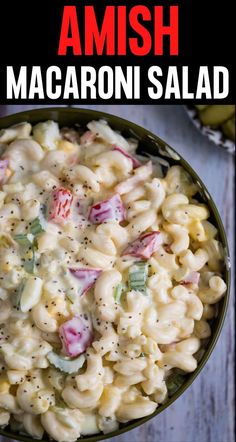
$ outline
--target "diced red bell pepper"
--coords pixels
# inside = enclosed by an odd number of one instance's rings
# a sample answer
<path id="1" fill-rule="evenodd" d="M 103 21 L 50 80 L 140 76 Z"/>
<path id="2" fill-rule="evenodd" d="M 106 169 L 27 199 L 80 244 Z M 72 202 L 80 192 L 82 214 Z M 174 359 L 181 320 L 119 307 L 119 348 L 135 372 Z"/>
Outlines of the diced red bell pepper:
<path id="1" fill-rule="evenodd" d="M 89 221 L 93 224 L 100 224 L 106 221 L 116 221 L 120 222 L 126 220 L 126 211 L 123 203 L 119 194 L 115 194 L 110 198 L 106 200 L 97 203 L 91 207 L 89 214 Z"/>
<path id="2" fill-rule="evenodd" d="M 114 145 L 113 148 L 114 151 L 117 151 L 124 155 L 124 156 L 128 158 L 132 161 L 133 167 L 134 169 L 141 166 L 143 164 L 140 161 L 133 156 L 131 155 L 126 151 L 120 147 L 116 145 Z"/>
<path id="3" fill-rule="evenodd" d="M 162 243 L 162 236 L 160 232 L 158 231 L 152 231 L 154 232 L 149 232 L 141 235 L 141 236 L 128 246 L 122 254 L 122 256 L 127 255 L 128 255 L 143 259 L 149 259 L 152 255 L 154 253 L 158 250 L 159 247 Z"/>
<path id="4" fill-rule="evenodd" d="M 59 335 L 62 345 L 62 352 L 67 356 L 71 357 L 75 357 L 85 352 L 87 348 L 91 345 L 93 338 L 90 322 L 83 317 L 73 317 L 73 318 L 62 324 L 59 329 Z"/>
<path id="5" fill-rule="evenodd" d="M 48 220 L 60 224 L 64 222 L 70 215 L 71 211 L 71 206 L 73 199 L 72 193 L 68 189 L 61 187 L 52 192 L 51 199 L 49 204 L 48 213 Z"/>
<path id="6" fill-rule="evenodd" d="M 69 271 L 80 283 L 79 290 L 79 295 L 83 295 L 84 294 L 92 287 L 100 275 L 101 275 L 102 271 L 101 269 L 87 268 L 82 268 L 74 269 L 70 268 Z"/>
<path id="7" fill-rule="evenodd" d="M 5 160 L 0 160 L 0 185 L 5 183 L 6 177 L 6 172 L 9 162 L 6 158 Z"/>

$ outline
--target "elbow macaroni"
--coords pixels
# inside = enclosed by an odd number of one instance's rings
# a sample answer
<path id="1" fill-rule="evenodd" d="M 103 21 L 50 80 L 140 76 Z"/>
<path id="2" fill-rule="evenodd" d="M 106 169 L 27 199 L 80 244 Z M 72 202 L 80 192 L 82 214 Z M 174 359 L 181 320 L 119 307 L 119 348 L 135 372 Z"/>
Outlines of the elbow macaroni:
<path id="1" fill-rule="evenodd" d="M 222 246 L 217 237 L 217 228 L 207 220 L 210 215 L 207 206 L 193 199 L 199 188 L 181 166 L 169 167 L 166 176 L 161 172 L 150 161 L 134 168 L 132 157 L 138 144 L 136 140 L 124 138 L 121 134 L 111 129 L 104 120 L 89 122 L 87 131 L 81 136 L 73 129 L 60 130 L 58 124 L 52 121 L 42 122 L 33 127 L 28 122 L 0 131 L 0 140 L 4 159 L 9 160 L 3 184 L 0 183 L 0 427 L 10 425 L 17 431 L 24 431 L 36 439 L 42 439 L 44 432 L 59 442 L 73 442 L 82 435 L 91 435 L 101 431 L 106 434 L 119 428 L 119 424 L 150 415 L 169 396 L 168 379 L 177 369 L 189 374 L 197 368 L 198 351 L 204 351 L 204 346 L 211 334 L 210 321 L 217 315 L 217 304 L 225 294 L 227 288 L 222 276 L 224 256 Z M 69 374 L 52 365 L 47 357 L 50 352 L 61 354 L 59 327 L 74 316 L 87 318 L 94 332 L 83 357 L 87 361 L 78 371 Z M 147 270 L 144 293 L 133 286 L 129 279 L 129 270 L 132 265 L 145 258 L 123 255 L 123 251 L 142 234 L 157 231 L 161 232 L 162 242 L 146 260 Z M 93 224 L 88 217 L 90 206 L 107 199 L 119 192 L 126 216 L 123 222 L 109 218 L 101 223 Z M 58 223 L 47 220 L 51 193 L 60 186 L 69 189 L 73 198 L 69 217 Z M 81 297 L 78 292 L 79 286 L 68 275 L 68 269 L 89 268 L 100 270 L 99 276 Z M 29 255 L 33 261 L 32 269 L 27 259 L 26 243 L 35 251 Z M 35 220 L 43 218 L 44 222 L 39 229 L 35 231 Z M 24 236 L 23 244 L 18 241 L 16 235 Z M 119 296 L 113 297 L 119 287 Z"/>

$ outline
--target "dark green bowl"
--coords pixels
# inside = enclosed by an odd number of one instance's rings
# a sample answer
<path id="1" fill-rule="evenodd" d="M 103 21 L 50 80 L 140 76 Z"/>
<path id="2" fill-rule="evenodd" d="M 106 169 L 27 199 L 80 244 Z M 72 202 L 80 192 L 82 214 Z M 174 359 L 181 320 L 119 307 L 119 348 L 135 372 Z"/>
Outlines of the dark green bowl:
<path id="1" fill-rule="evenodd" d="M 224 228 L 215 204 L 209 193 L 199 177 L 189 164 L 172 148 L 157 136 L 145 129 L 133 123 L 116 116 L 92 110 L 63 108 L 45 108 L 41 109 L 28 111 L 8 116 L 0 119 L 0 128 L 6 128 L 14 124 L 25 121 L 35 124 L 41 121 L 51 119 L 56 121 L 62 126 L 71 126 L 79 124 L 83 127 L 90 121 L 94 119 L 103 119 L 107 120 L 111 127 L 120 131 L 126 136 L 131 136 L 136 137 L 139 141 L 139 152 L 153 155 L 157 155 L 167 160 L 172 164 L 180 164 L 187 170 L 199 187 L 199 196 L 200 200 L 208 205 L 211 215 L 211 220 L 218 229 L 219 233 L 218 236 L 224 247 L 226 259 L 224 273 L 224 278 L 228 288 L 226 294 L 219 304 L 219 310 L 218 315 L 211 325 L 212 331 L 211 337 L 206 347 L 206 350 L 195 371 L 185 376 L 186 379 L 184 383 L 172 397 L 168 399 L 166 403 L 162 405 L 150 416 L 136 420 L 122 426 L 119 430 L 105 435 L 101 434 L 82 438 L 83 442 L 94 442 L 122 434 L 146 422 L 160 413 L 176 400 L 192 383 L 204 366 L 213 350 L 220 334 L 224 321 L 229 300 L 230 282 L 229 255 L 227 240 Z M 5 430 L 0 430 L 0 434 L 10 438 L 30 442 L 32 442 L 33 438 L 13 433 L 6 428 Z"/>

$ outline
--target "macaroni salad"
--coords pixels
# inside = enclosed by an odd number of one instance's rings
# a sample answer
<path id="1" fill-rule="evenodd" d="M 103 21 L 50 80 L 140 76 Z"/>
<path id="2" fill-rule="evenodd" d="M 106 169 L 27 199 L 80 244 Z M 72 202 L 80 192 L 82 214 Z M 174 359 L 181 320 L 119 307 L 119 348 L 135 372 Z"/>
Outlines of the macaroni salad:
<path id="1" fill-rule="evenodd" d="M 184 381 L 184 375 L 195 370 L 211 332 L 209 321 L 217 315 L 217 304 L 227 290 L 221 275 L 224 257 L 222 247 L 217 238 L 217 229 L 208 220 L 210 214 L 207 206 L 194 198 L 198 189 L 184 169 L 177 165 L 164 170 L 158 158 L 150 160 L 135 154 L 138 143 L 135 139 L 126 139 L 101 120 L 89 122 L 86 130 L 59 127 L 55 121 L 42 122 L 33 127 L 27 122 L 0 131 L 0 410 L 0 426 L 41 439 L 45 433 L 58 442 L 73 442 L 82 435 L 111 432 L 119 428 L 119 424 L 150 415 L 175 392 Z"/>

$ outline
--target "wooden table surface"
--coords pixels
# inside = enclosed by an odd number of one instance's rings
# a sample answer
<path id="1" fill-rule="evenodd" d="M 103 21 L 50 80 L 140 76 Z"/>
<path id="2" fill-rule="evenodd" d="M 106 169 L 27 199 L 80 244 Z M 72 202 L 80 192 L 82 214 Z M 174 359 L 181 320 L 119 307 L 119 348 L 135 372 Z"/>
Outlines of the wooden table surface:
<path id="1" fill-rule="evenodd" d="M 188 390 L 171 406 L 156 418 L 127 434 L 114 438 L 111 442 L 234 442 L 234 298 L 234 288 L 232 282 L 230 305 L 222 333 L 212 356 L 199 376 Z M 93 108 L 121 116 L 137 123 L 149 129 L 164 139 L 178 151 L 192 166 L 203 180 L 214 199 L 221 215 L 228 237 L 233 268 L 234 250 L 234 162 L 233 156 L 223 151 L 201 135 L 189 120 L 182 106 L 126 105 L 98 105 L 86 107 Z M 32 108 L 34 106 L 0 106 L 0 116 L 13 113 Z M 0 438 L 0 442 L 5 438 Z"/>

